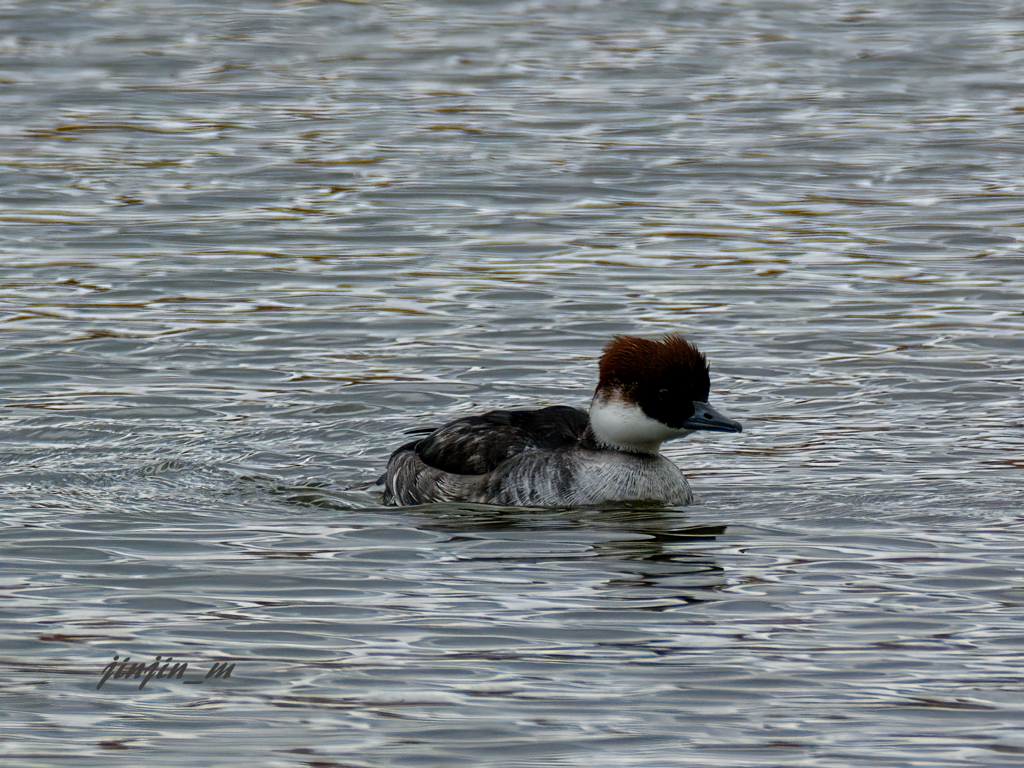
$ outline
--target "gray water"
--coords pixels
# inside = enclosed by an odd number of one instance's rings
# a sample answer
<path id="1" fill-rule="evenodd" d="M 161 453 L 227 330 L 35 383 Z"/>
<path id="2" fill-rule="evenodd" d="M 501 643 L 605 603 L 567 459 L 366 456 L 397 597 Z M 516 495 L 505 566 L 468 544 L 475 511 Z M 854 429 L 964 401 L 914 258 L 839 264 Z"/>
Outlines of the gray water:
<path id="1" fill-rule="evenodd" d="M 166 2 L 0 2 L 0 486 L 3 500 L 0 607 L 0 756 L 10 765 L 402 766 L 1003 766 L 1024 762 L 1024 438 L 1024 13 L 1012 2 L 846 2 L 172 3 Z M 699 496 L 687 509 L 519 510 L 453 505 L 386 509 L 370 483 L 408 430 L 488 408 L 588 403 L 601 347 L 617 332 L 656 337 L 672 330 L 694 339 L 712 362 L 712 403 L 745 425 L 743 435 L 699 435 L 665 446 Z M 149 664 L 159 655 L 190 664 L 184 679 L 100 680 L 113 655 Z M 230 678 L 203 678 L 213 663 L 230 661 Z"/>

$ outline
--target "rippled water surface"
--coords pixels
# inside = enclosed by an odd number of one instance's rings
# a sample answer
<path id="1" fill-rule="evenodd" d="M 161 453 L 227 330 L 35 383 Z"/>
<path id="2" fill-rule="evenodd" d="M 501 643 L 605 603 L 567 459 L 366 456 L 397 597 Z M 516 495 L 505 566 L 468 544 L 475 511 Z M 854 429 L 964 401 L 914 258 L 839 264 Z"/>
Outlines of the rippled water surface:
<path id="1" fill-rule="evenodd" d="M 0 755 L 13 765 L 480 766 L 1004 766 L 1024 761 L 1024 438 L 1024 140 L 1024 13 L 1012 2 L 844 2 L 174 3 L 86 0 L 79 2 L 0 2 L 0 488 L 4 498 L 0 582 Z M 743 435 L 696 435 L 665 450 L 688 473 L 699 503 L 685 509 L 515 510 L 460 505 L 386 509 L 370 483 L 408 430 L 486 408 L 589 401 L 601 346 L 616 332 L 658 336 L 674 330 L 693 338 L 712 361 L 712 402 L 745 424 Z M 151 664 L 157 655 L 190 664 L 185 678 L 98 682 L 114 655 Z M 230 678 L 203 678 L 213 662 L 235 662 Z"/>

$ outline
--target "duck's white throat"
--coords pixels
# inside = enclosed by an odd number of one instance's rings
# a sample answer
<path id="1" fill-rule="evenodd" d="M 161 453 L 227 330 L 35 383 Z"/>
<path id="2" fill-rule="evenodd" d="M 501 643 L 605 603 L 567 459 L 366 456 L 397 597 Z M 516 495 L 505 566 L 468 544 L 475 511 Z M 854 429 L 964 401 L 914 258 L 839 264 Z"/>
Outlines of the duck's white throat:
<path id="1" fill-rule="evenodd" d="M 636 403 L 623 399 L 618 392 L 597 392 L 590 407 L 590 425 L 598 441 L 611 448 L 636 453 L 658 454 L 662 442 L 690 434 L 692 430 L 674 429 L 661 422 L 646 415 Z"/>

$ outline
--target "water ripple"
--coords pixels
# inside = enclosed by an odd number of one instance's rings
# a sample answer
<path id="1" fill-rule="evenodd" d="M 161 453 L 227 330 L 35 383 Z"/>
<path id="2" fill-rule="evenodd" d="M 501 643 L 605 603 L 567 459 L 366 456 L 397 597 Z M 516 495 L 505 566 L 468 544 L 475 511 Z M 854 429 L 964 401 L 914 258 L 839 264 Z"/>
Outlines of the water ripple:
<path id="1" fill-rule="evenodd" d="M 1024 566 L 1020 556 L 1024 306 L 1021 276 L 1020 13 L 999 2 L 876 8 L 839 4 L 501 2 L 495 5 L 320 2 L 181 7 L 118 1 L 88 5 L 7 4 L 0 44 L 0 328 L 3 521 L 0 696 L 10 724 L 0 754 L 23 765 L 107 765 L 121 751 L 165 764 L 375 766 L 671 766 L 725 766 L 1003 766 L 1024 752 L 1018 673 Z M 713 401 L 745 424 L 741 437 L 696 436 L 665 450 L 689 474 L 699 502 L 688 509 L 512 510 L 458 504 L 391 510 L 367 487 L 408 429 L 486 408 L 588 402 L 600 348 L 613 333 L 690 335 L 711 359 Z M 195 682 L 98 680 L 114 655 L 150 662 L 159 654 L 186 661 Z M 230 679 L 202 678 L 219 661 L 237 664 Z"/>

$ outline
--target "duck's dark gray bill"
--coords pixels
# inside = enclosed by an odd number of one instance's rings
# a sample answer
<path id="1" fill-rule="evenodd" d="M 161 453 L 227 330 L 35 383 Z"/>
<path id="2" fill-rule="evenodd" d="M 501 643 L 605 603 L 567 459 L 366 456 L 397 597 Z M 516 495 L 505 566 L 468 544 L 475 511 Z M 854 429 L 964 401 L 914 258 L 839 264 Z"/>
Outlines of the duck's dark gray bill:
<path id="1" fill-rule="evenodd" d="M 705 402 L 699 401 L 693 401 L 695 411 L 693 415 L 682 424 L 685 429 L 710 431 L 733 432 L 737 433 L 742 432 L 742 425 L 738 422 L 731 419 L 722 414 Z"/>

